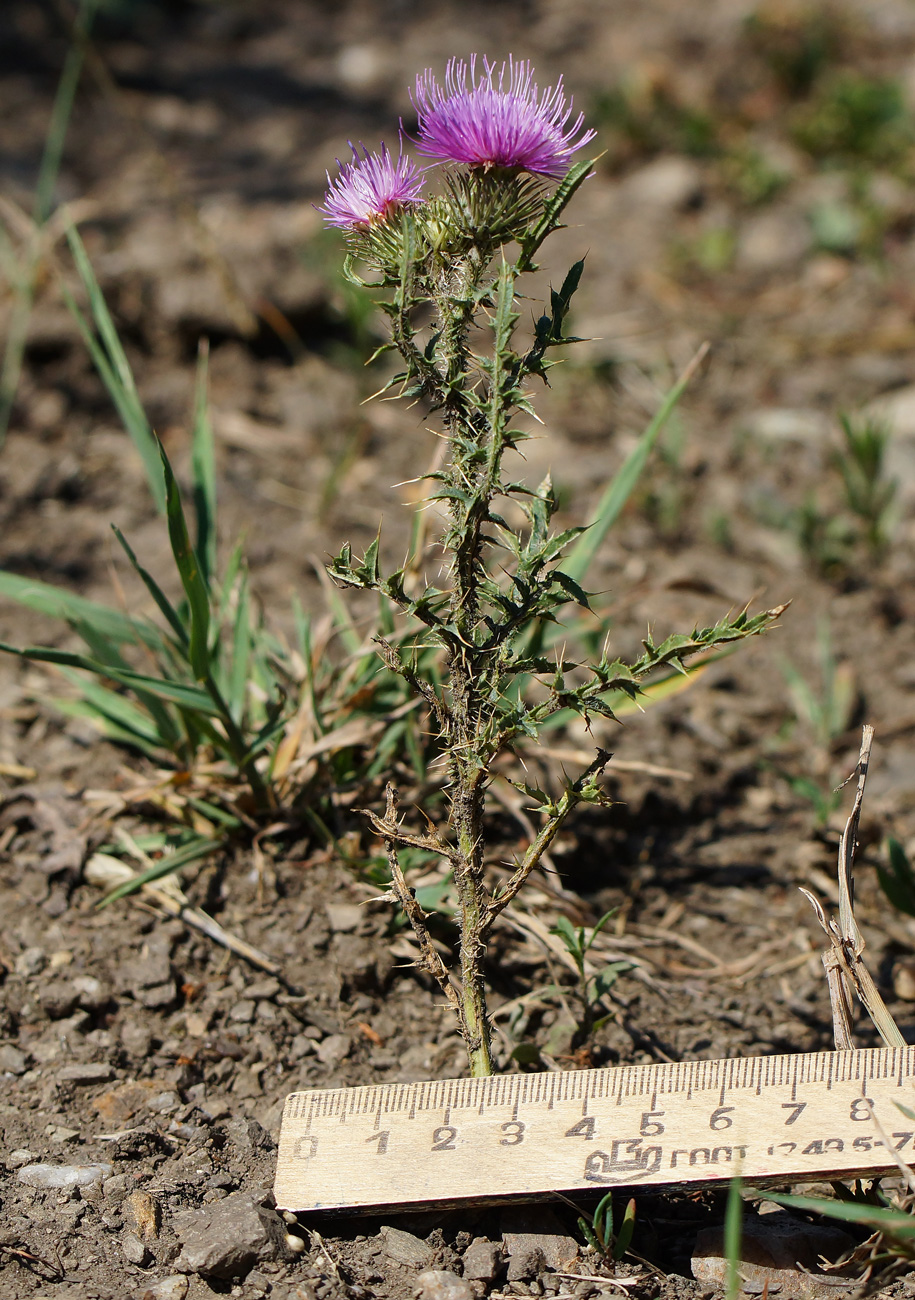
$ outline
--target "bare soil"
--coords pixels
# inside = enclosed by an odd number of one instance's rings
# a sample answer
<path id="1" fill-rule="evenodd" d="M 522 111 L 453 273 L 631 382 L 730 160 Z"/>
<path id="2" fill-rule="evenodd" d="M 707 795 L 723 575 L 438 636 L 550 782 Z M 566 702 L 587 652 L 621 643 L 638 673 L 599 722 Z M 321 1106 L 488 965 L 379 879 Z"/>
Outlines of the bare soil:
<path id="1" fill-rule="evenodd" d="M 875 882 L 888 833 L 915 848 L 914 422 L 901 411 L 892 453 L 900 501 L 889 547 L 874 556 L 858 543 L 840 565 L 818 563 L 798 543 L 797 513 L 813 495 L 827 521 L 843 511 L 836 413 L 903 396 L 915 382 L 915 198 L 883 161 L 820 164 L 791 141 L 794 101 L 747 33 L 751 5 L 740 0 L 516 3 L 285 0 L 114 6 L 99 20 L 67 141 L 57 198 L 72 203 L 156 428 L 183 474 L 198 340 L 209 337 L 224 549 L 243 531 L 255 589 L 275 627 L 288 626 L 292 593 L 320 608 L 315 566 L 345 540 L 364 547 L 384 517 L 383 548 L 394 563 L 404 547 L 412 479 L 434 450 L 420 413 L 391 403 L 362 404 L 378 375 L 360 369 L 380 324 L 357 317 L 336 276 L 339 252 L 312 207 L 347 140 L 393 140 L 416 71 L 472 51 L 532 57 L 545 84 L 561 73 L 610 151 L 551 249 L 543 283 L 588 254 L 574 329 L 589 339 L 538 402 L 547 430 L 526 452 L 532 480 L 552 466 L 569 523 L 586 518 L 670 382 L 707 338 L 713 353 L 589 583 L 612 613 L 618 652 L 741 606 L 793 602 L 776 632 L 713 664 L 691 688 L 594 737 L 614 750 L 613 809 L 580 813 L 555 854 L 556 869 L 496 931 L 487 959 L 502 1065 L 522 1038 L 559 1068 L 817 1050 L 833 1046 L 818 927 L 799 884 L 831 903 L 840 809 L 823 825 L 786 777 L 813 777 L 826 791 L 854 768 L 862 720 L 878 728 L 858 864 L 859 916 L 870 966 L 906 1036 L 912 1033 L 914 925 L 891 908 Z M 80 873 L 88 855 L 109 834 L 98 792 L 126 792 L 154 775 L 148 765 L 52 707 L 61 685 L 42 669 L 0 660 L 0 1061 L 5 1163 L 0 1285 L 3 1295 L 81 1300 L 184 1294 L 150 1289 L 175 1274 L 177 1214 L 270 1185 L 283 1097 L 294 1089 L 450 1077 L 463 1071 L 462 1049 L 436 989 L 411 970 L 405 937 L 358 867 L 371 850 L 355 817 L 340 826 L 359 848 L 344 864 L 299 829 L 262 857 L 251 848 L 184 876 L 192 900 L 281 966 L 280 982 L 139 902 L 104 910 Z M 113 565 L 135 608 L 143 605 L 109 547 L 110 522 L 120 526 L 152 572 L 167 573 L 167 544 L 135 458 L 59 294 L 55 263 L 71 278 L 61 246 L 43 261 L 14 418 L 0 461 L 0 566 L 110 601 Z M 187 1300 L 221 1293 L 278 1300 L 414 1296 L 418 1266 L 386 1250 L 379 1220 L 323 1221 L 304 1252 L 220 1281 L 189 1273 Z M 7 0 L 0 13 L 0 167 L 6 204 L 29 210 L 54 91 L 69 39 L 53 6 Z M 586 925 L 618 907 L 604 949 L 636 963 L 613 987 L 611 1019 L 582 1053 L 556 1000 L 533 1001 L 521 1021 L 498 1015 L 500 1006 L 568 975 L 543 938 L 560 910 Z M 721 1195 L 640 1196 L 629 1295 L 641 1298 L 717 1295 L 689 1275 L 696 1232 L 723 1219 Z M 836 65 L 898 79 L 911 100 L 915 13 L 903 0 L 859 1 L 836 13 Z M 701 113 L 759 149 L 786 178 L 776 194 L 755 207 L 735 190 L 721 153 L 690 152 L 681 119 Z M 818 688 L 817 629 L 828 617 L 834 660 L 853 685 L 853 707 L 819 738 L 796 714 L 782 669 L 786 661 Z M 472 1237 L 501 1235 L 491 1211 L 387 1219 L 429 1244 L 431 1265 L 458 1273 Z M 865 170 L 879 235 L 871 246 L 837 248 L 811 234 L 814 211 L 848 201 L 848 169 Z M 600 99 L 621 83 L 663 90 L 681 124 L 647 141 L 612 129 Z M 585 1255 L 571 1280 L 548 1269 L 518 1280 L 474 1284 L 474 1294 L 613 1294 L 612 1269 Z M 23 1185 L 18 1169 L 40 1162 L 112 1165 L 99 1185 L 62 1191 Z M 4 602 L 0 638 L 21 645 L 66 637 L 59 628 Z M 525 844 L 526 826 L 505 806 L 493 820 L 494 861 Z M 582 730 L 554 742 L 568 751 L 592 743 Z M 562 1231 L 577 1235 L 573 1211 L 555 1207 Z M 878 1042 L 862 1020 L 858 1044 Z"/>

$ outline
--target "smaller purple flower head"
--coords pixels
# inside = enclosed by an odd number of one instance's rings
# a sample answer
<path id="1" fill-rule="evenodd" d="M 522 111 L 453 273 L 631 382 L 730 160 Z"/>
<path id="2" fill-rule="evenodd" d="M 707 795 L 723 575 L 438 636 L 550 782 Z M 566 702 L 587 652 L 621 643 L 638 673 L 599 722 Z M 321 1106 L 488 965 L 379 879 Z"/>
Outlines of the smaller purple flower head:
<path id="1" fill-rule="evenodd" d="M 362 158 L 352 142 L 353 162 L 345 164 L 336 159 L 341 172 L 334 182 L 327 174 L 328 188 L 324 203 L 319 209 L 328 225 L 350 230 L 365 228 L 385 219 L 405 205 L 417 202 L 424 182 L 415 164 L 401 153 L 395 160 L 383 143 L 379 153 L 369 153 L 362 144 Z"/>
<path id="2" fill-rule="evenodd" d="M 562 80 L 540 92 L 529 61 L 510 59 L 498 69 L 483 56 L 483 71 L 477 76 L 477 55 L 472 55 L 468 66 L 463 60 L 451 59 L 447 64 L 444 87 L 439 86 L 429 68 L 417 80 L 413 100 L 419 122 L 417 149 L 428 157 L 486 169 L 496 167 L 553 177 L 560 175 L 569 167 L 571 155 L 593 139 L 596 131 L 588 130 L 576 140 L 585 121 L 581 113 L 569 126 L 573 103 L 567 100 Z"/>

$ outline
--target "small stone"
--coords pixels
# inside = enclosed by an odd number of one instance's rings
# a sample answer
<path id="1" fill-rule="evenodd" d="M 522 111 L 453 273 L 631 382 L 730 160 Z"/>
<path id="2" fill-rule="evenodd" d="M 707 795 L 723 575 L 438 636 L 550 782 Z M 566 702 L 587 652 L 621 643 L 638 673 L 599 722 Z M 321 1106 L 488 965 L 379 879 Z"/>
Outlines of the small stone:
<path id="1" fill-rule="evenodd" d="M 316 1046 L 316 1054 L 323 1065 L 334 1068 L 348 1055 L 351 1048 L 351 1040 L 348 1036 L 340 1034 L 331 1034 Z"/>
<path id="2" fill-rule="evenodd" d="M 177 1269 L 186 1273 L 193 1272 L 222 1279 L 244 1276 L 256 1263 L 289 1256 L 285 1241 L 285 1225 L 277 1213 L 263 1204 L 263 1194 L 239 1192 L 208 1205 L 203 1209 L 174 1215 L 174 1226 L 183 1250 L 174 1264 Z"/>
<path id="3" fill-rule="evenodd" d="M 30 1150 L 26 1148 L 20 1148 L 9 1153 L 6 1160 L 7 1168 L 14 1169 L 26 1165 L 35 1161 L 35 1154 Z"/>
<path id="4" fill-rule="evenodd" d="M 822 412 L 812 409 L 772 408 L 760 409 L 748 415 L 744 423 L 753 436 L 766 442 L 779 443 L 798 443 L 825 444 L 828 439 L 830 430 L 829 422 Z"/>
<path id="5" fill-rule="evenodd" d="M 508 1282 L 520 1282 L 535 1278 L 547 1267 L 545 1257 L 541 1247 L 530 1240 L 516 1245 L 510 1251 L 508 1264 L 507 1277 Z"/>
<path id="6" fill-rule="evenodd" d="M 820 1256 L 834 1259 L 854 1245 L 853 1239 L 839 1228 L 826 1224 L 810 1224 L 782 1210 L 759 1216 L 746 1215 L 743 1226 L 738 1267 L 745 1289 L 763 1292 L 767 1286 L 770 1294 L 801 1300 L 818 1300 L 836 1294 L 836 1274 L 825 1275 L 816 1273 Z M 691 1263 L 692 1272 L 697 1281 L 717 1286 L 725 1286 L 728 1271 L 723 1228 L 708 1228 L 699 1232 Z"/>
<path id="7" fill-rule="evenodd" d="M 336 933 L 351 933 L 357 930 L 365 915 L 364 909 L 358 905 L 350 904 L 326 904 L 326 910 L 331 930 Z"/>
<path id="8" fill-rule="evenodd" d="M 115 1077 L 115 1072 L 111 1066 L 106 1063 L 83 1063 L 64 1066 L 59 1069 L 56 1076 L 59 1082 L 68 1082 L 77 1086 L 89 1086 L 111 1081 Z"/>
<path id="9" fill-rule="evenodd" d="M 45 1133 L 50 1141 L 56 1143 L 66 1143 L 76 1141 L 80 1136 L 80 1130 L 61 1125 L 51 1123 L 46 1126 Z"/>
<path id="10" fill-rule="evenodd" d="M 139 989 L 136 994 L 138 1001 L 145 1007 L 152 1010 L 159 1010 L 170 1006 L 177 1000 L 177 989 L 174 979 L 162 984 Z"/>
<path id="11" fill-rule="evenodd" d="M 280 992 L 281 986 L 278 980 L 272 977 L 267 977 L 253 983 L 245 988 L 245 996 L 255 1001 L 272 999 Z"/>
<path id="12" fill-rule="evenodd" d="M 18 1076 L 24 1074 L 28 1066 L 28 1058 L 20 1049 L 10 1044 L 0 1045 L 0 1073 Z"/>
<path id="13" fill-rule="evenodd" d="M 503 1251 L 500 1244 L 477 1236 L 464 1253 L 463 1258 L 463 1276 L 468 1280 L 478 1280 L 492 1283 L 503 1269 Z"/>
<path id="14" fill-rule="evenodd" d="M 27 978 L 37 975 L 46 967 L 46 957 L 44 951 L 37 947 L 28 947 L 15 958 L 14 969 L 17 975 Z"/>
<path id="15" fill-rule="evenodd" d="M 143 1267 L 151 1261 L 152 1256 L 147 1246 L 133 1233 L 128 1232 L 121 1238 L 121 1246 L 125 1259 L 130 1263 L 138 1267 Z"/>
<path id="16" fill-rule="evenodd" d="M 381 1228 L 382 1243 L 385 1254 L 394 1261 L 408 1267 L 420 1268 L 431 1263 L 434 1251 L 423 1241 L 409 1232 L 386 1225 Z"/>
<path id="17" fill-rule="evenodd" d="M 144 1242 L 158 1238 L 161 1218 L 160 1204 L 147 1192 L 140 1190 L 135 1190 L 126 1197 L 124 1207 L 130 1214 L 136 1226 L 138 1235 Z"/>
<path id="18" fill-rule="evenodd" d="M 38 1163 L 21 1167 L 17 1174 L 18 1181 L 30 1187 L 43 1188 L 61 1188 L 84 1187 L 101 1182 L 111 1174 L 112 1168 L 111 1164 L 55 1165 L 44 1163 Z"/>
<path id="19" fill-rule="evenodd" d="M 129 1018 L 121 1025 L 120 1036 L 125 1049 L 131 1056 L 142 1059 L 148 1056 L 151 1049 L 152 1035 L 148 1026 Z"/>
<path id="20" fill-rule="evenodd" d="M 185 1026 L 187 1034 L 192 1038 L 203 1038 L 206 1034 L 209 1028 L 211 1017 L 207 1012 L 189 1012 L 185 1014 Z"/>
<path id="21" fill-rule="evenodd" d="M 178 1109 L 181 1104 L 178 1094 L 172 1090 L 167 1090 L 152 1095 L 146 1103 L 146 1110 L 156 1114 L 168 1114 Z"/>
<path id="22" fill-rule="evenodd" d="M 171 961 L 167 950 L 163 947 L 149 948 L 139 957 L 133 961 L 128 961 L 121 966 L 119 974 L 119 987 L 125 992 L 135 992 L 139 989 L 150 989 L 164 984 L 170 981 L 172 977 Z"/>
<path id="23" fill-rule="evenodd" d="M 151 1097 L 155 1096 L 157 1085 L 151 1080 L 131 1080 L 94 1098 L 90 1106 L 109 1124 L 117 1125 L 127 1123 L 139 1110 L 144 1109 Z"/>
<path id="24" fill-rule="evenodd" d="M 579 1242 L 561 1231 L 562 1225 L 556 1214 L 547 1207 L 514 1207 L 503 1212 L 503 1241 L 509 1256 L 509 1280 L 523 1280 L 536 1275 L 537 1270 L 529 1271 L 534 1265 L 534 1252 L 539 1252 L 546 1267 L 554 1271 L 573 1271 L 580 1252 Z M 515 1263 L 516 1255 L 520 1260 Z"/>
<path id="25" fill-rule="evenodd" d="M 70 1016 L 77 1006 L 78 995 L 71 982 L 56 981 L 51 980 L 40 989 L 38 996 L 39 1002 L 42 1008 L 51 1019 L 60 1020 Z"/>
<path id="26" fill-rule="evenodd" d="M 903 959 L 897 962 L 893 970 L 893 986 L 895 994 L 900 1000 L 909 1001 L 915 1001 L 915 963 L 910 959 Z"/>
<path id="27" fill-rule="evenodd" d="M 189 1286 L 187 1277 L 181 1274 L 173 1274 L 138 1291 L 134 1296 L 134 1300 L 185 1300 Z"/>
<path id="28" fill-rule="evenodd" d="M 696 163 L 679 155 L 669 155 L 660 157 L 648 163 L 629 176 L 622 187 L 629 203 L 642 209 L 652 209 L 657 213 L 687 208 L 702 197 L 702 172 Z"/>
<path id="29" fill-rule="evenodd" d="M 98 1011 L 111 1001 L 111 991 L 100 980 L 92 976 L 82 975 L 74 977 L 72 984 L 77 996 L 79 1006 L 88 1011 Z"/>
<path id="30" fill-rule="evenodd" d="M 243 998 L 233 1005 L 229 1013 L 229 1020 L 239 1023 L 247 1024 L 251 1022 L 255 1013 L 256 1005 L 254 1001 L 247 998 Z"/>
<path id="31" fill-rule="evenodd" d="M 469 1283 L 454 1273 L 446 1270 L 429 1269 L 419 1274 L 417 1278 L 417 1289 L 415 1293 L 417 1300 L 475 1300 L 474 1293 Z"/>
<path id="32" fill-rule="evenodd" d="M 809 224 L 802 214 L 790 207 L 763 213 L 746 220 L 742 227 L 737 250 L 737 265 L 752 273 L 771 273 L 790 269 L 803 259 L 812 247 L 813 239 Z"/>
<path id="33" fill-rule="evenodd" d="M 133 1180 L 126 1174 L 118 1174 L 104 1180 L 102 1187 L 102 1191 L 105 1198 L 115 1203 L 121 1203 L 126 1197 Z"/>

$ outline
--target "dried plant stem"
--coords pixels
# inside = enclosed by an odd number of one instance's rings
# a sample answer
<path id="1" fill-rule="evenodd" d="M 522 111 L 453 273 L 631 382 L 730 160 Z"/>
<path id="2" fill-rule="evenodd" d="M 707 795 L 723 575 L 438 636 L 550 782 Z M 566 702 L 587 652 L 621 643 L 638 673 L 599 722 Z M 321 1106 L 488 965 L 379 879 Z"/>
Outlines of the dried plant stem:
<path id="1" fill-rule="evenodd" d="M 873 726 L 864 725 L 858 764 L 849 780 L 858 775 L 854 805 L 846 823 L 840 843 L 838 858 L 839 922 L 827 917 L 818 899 L 809 890 L 801 889 L 814 908 L 820 924 L 830 941 L 830 947 L 823 955 L 833 1019 L 836 1050 L 853 1050 L 855 1046 L 852 1028 L 853 989 L 870 1017 L 887 1047 L 906 1047 L 906 1042 L 884 1002 L 862 958 L 865 942 L 855 921 L 853 874 L 858 829 L 874 732 Z"/>

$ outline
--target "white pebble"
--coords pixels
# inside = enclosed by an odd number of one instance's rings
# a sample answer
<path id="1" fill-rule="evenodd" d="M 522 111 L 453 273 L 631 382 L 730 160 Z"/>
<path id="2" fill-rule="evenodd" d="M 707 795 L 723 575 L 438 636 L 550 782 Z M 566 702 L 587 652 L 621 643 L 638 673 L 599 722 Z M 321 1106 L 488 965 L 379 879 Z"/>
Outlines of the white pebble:
<path id="1" fill-rule="evenodd" d="M 17 1179 L 28 1186 L 44 1188 L 68 1188 L 80 1186 L 89 1186 L 100 1182 L 112 1173 L 111 1164 L 55 1165 L 44 1163 L 38 1163 L 21 1167 L 17 1173 Z"/>

